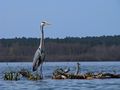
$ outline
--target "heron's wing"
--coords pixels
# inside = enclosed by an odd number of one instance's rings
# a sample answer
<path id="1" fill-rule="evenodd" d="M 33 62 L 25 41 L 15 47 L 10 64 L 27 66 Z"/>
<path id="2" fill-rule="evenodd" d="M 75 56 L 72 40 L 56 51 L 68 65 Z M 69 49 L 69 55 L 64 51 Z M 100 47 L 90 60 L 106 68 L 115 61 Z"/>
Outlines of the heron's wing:
<path id="1" fill-rule="evenodd" d="M 36 70 L 39 66 L 41 61 L 40 62 L 41 52 L 38 48 L 37 51 L 36 51 L 34 56 L 33 59 L 33 66 Z"/>
<path id="2" fill-rule="evenodd" d="M 42 64 L 45 58 L 45 54 L 44 50 L 43 50 L 39 48 L 38 48 L 36 52 L 35 53 L 33 60 L 33 68 L 34 70 L 33 71 L 37 70 L 37 69 L 40 65 L 41 64 Z"/>
<path id="3" fill-rule="evenodd" d="M 41 50 L 41 61 L 43 62 L 45 58 L 45 51 L 43 50 Z"/>

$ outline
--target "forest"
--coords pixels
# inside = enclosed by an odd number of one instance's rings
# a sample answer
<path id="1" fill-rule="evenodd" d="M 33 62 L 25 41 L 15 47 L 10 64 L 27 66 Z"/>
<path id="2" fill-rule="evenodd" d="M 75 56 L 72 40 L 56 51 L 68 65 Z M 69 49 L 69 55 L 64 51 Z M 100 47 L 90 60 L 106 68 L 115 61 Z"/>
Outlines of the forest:
<path id="1" fill-rule="evenodd" d="M 87 37 L 74 37 L 58 38 L 45 38 L 45 45 L 46 57 L 45 61 L 119 61 L 120 59 L 120 35 L 114 35 L 116 36 L 111 36 Z M 0 39 L 0 62 L 32 62 L 34 54 L 39 45 L 40 39 L 36 38 L 28 38 L 24 37 L 20 38 L 15 37 L 17 38 L 6 39 L 4 38 Z"/>

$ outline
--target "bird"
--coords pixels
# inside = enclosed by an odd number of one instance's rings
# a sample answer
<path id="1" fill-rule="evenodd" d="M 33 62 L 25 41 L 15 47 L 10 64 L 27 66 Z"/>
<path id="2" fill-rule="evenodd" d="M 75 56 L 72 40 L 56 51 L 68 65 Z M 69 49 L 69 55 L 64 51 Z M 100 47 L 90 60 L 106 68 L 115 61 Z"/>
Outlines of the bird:
<path id="1" fill-rule="evenodd" d="M 33 72 L 38 70 L 38 67 L 40 67 L 40 72 L 42 75 L 42 65 L 45 59 L 45 50 L 44 37 L 44 27 L 47 25 L 51 25 L 46 21 L 42 21 L 40 24 L 41 35 L 40 44 L 34 55 L 33 60 L 33 69 L 32 70 Z"/>

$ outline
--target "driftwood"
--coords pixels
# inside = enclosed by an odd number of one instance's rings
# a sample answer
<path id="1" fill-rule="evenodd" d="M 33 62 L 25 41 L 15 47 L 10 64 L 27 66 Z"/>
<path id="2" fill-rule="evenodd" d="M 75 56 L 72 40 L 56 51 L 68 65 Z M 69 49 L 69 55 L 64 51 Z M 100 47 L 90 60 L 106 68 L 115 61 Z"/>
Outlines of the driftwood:
<path id="1" fill-rule="evenodd" d="M 19 80 L 23 78 L 27 79 L 28 80 L 41 80 L 43 78 L 37 73 L 34 74 L 32 73 L 26 69 L 21 69 L 20 71 L 16 72 L 11 71 L 7 72 L 5 72 L 3 77 L 5 81 L 6 80 Z"/>
<path id="2" fill-rule="evenodd" d="M 4 80 L 20 80 L 20 76 L 19 73 L 13 72 L 5 72 L 3 78 L 4 76 Z"/>
<path id="3" fill-rule="evenodd" d="M 106 73 L 100 73 L 96 74 L 92 73 L 78 74 L 77 75 L 75 74 L 69 73 L 59 72 L 59 69 L 57 69 L 57 74 L 55 70 L 55 73 L 53 73 L 52 79 L 105 79 L 116 78 L 120 78 L 120 74 L 116 74 Z"/>
<path id="4" fill-rule="evenodd" d="M 68 68 L 65 70 L 61 68 L 56 69 L 53 73 L 52 78 L 53 79 L 85 79 L 89 80 L 94 79 L 105 79 L 116 78 L 120 78 L 120 74 L 112 73 L 106 73 L 100 72 L 102 73 L 96 73 L 90 72 L 82 74 L 80 71 L 80 65 L 81 64 L 77 63 L 76 72 L 74 73 L 70 73 L 70 68 Z M 6 80 L 19 80 L 23 78 L 27 79 L 28 80 L 39 80 L 43 79 L 40 74 L 36 73 L 33 73 L 31 72 L 26 69 L 21 69 L 20 71 L 16 72 L 11 71 L 7 72 L 5 72 L 3 77 L 5 81 Z"/>
<path id="5" fill-rule="evenodd" d="M 56 69 L 53 73 L 52 79 L 88 79 L 86 80 L 95 79 L 103 79 L 116 78 L 120 78 L 120 74 L 104 73 L 96 73 L 98 74 L 89 72 L 84 74 L 79 73 L 80 71 L 80 65 L 81 64 L 77 63 L 77 66 L 75 74 L 74 74 L 67 72 L 68 73 L 64 72 L 64 70 L 62 68 L 58 69 Z"/>

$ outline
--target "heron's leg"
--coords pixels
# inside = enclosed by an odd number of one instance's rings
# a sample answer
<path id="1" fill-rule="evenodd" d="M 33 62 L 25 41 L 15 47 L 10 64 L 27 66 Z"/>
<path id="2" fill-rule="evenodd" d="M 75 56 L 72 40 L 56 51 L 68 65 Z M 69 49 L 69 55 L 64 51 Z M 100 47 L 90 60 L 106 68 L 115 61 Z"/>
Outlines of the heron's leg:
<path id="1" fill-rule="evenodd" d="M 42 67 L 42 63 L 40 66 L 40 74 L 41 78 L 43 78 Z"/>
<path id="2" fill-rule="evenodd" d="M 39 72 L 38 68 L 36 71 L 36 74 L 40 73 Z"/>

